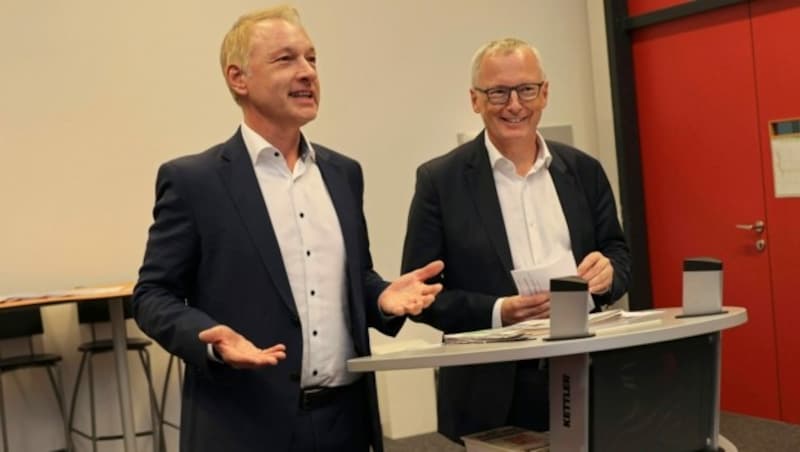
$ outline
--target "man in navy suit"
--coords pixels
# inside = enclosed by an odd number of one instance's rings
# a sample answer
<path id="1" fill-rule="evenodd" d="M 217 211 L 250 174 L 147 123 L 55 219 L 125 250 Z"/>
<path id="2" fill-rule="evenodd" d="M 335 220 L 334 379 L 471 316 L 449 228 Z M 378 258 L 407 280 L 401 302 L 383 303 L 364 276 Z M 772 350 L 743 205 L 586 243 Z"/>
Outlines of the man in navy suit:
<path id="1" fill-rule="evenodd" d="M 574 259 L 577 274 L 586 280 L 597 308 L 618 299 L 626 292 L 629 279 L 629 253 L 618 220 L 612 192 L 600 164 L 590 156 L 570 146 L 544 140 L 536 130 L 548 99 L 549 87 L 537 50 L 521 40 L 511 38 L 487 43 L 473 58 L 471 97 L 473 110 L 482 116 L 485 128 L 474 140 L 420 166 L 410 210 L 402 268 L 408 270 L 432 259 L 443 259 L 447 269 L 433 280 L 445 286 L 436 303 L 425 309 L 418 319 L 448 333 L 504 326 L 528 319 L 549 317 L 549 292 L 519 296 L 510 273 L 512 269 L 531 269 L 564 259 Z M 544 362 L 530 361 L 443 368 L 439 370 L 437 400 L 439 431 L 454 441 L 466 434 L 509 424 L 539 430 L 548 430 L 547 370 Z"/>
<path id="2" fill-rule="evenodd" d="M 224 38 L 220 63 L 229 89 L 244 114 L 241 126 L 229 140 L 196 155 L 179 158 L 161 166 L 158 173 L 154 217 L 133 301 L 135 317 L 142 330 L 187 363 L 181 417 L 181 450 L 189 452 L 218 451 L 352 451 L 383 450 L 373 376 L 347 372 L 346 359 L 370 354 L 367 326 L 395 335 L 407 314 L 417 314 L 431 303 L 442 286 L 423 282 L 439 273 L 444 265 L 437 261 L 387 283 L 373 269 L 362 206 L 363 178 L 358 162 L 308 140 L 299 129 L 317 116 L 320 91 L 316 65 L 316 52 L 294 9 L 281 6 L 242 16 Z"/>

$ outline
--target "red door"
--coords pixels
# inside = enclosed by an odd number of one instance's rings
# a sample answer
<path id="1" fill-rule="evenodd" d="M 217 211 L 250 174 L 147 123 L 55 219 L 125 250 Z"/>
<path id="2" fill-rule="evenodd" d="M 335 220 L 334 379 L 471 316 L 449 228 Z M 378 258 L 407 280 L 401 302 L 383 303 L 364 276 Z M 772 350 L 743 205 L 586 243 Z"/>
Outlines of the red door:
<path id="1" fill-rule="evenodd" d="M 767 212 L 766 225 L 766 237 L 771 269 L 777 352 L 779 391 L 781 403 L 781 418 L 786 421 L 800 424 L 800 328 L 800 301 L 798 283 L 800 275 L 800 197 L 776 197 L 769 125 L 770 121 L 792 118 L 800 119 L 800 60 L 796 57 L 800 41 L 800 0 L 772 0 L 751 2 L 752 31 L 754 47 L 756 90 L 758 97 L 758 130 L 760 138 Z"/>
<path id="2" fill-rule="evenodd" d="M 738 229 L 737 225 L 766 221 L 765 195 L 753 50 L 749 5 L 743 4 L 635 31 L 633 53 L 644 185 L 645 211 L 647 225 L 654 305 L 658 307 L 681 305 L 682 259 L 694 256 L 713 256 L 722 260 L 724 267 L 724 304 L 748 308 L 748 324 L 723 333 L 722 409 L 778 419 L 780 413 L 770 258 L 773 248 L 756 249 L 757 232 Z M 768 225 L 765 235 L 769 244 L 772 226 Z"/>

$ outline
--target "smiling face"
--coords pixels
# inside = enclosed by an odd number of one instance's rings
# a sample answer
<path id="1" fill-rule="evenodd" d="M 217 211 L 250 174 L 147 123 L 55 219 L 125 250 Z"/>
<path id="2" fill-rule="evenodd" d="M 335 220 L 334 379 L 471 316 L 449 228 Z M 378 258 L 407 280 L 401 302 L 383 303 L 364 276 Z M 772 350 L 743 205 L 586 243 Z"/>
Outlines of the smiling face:
<path id="1" fill-rule="evenodd" d="M 316 52 L 310 39 L 301 26 L 279 19 L 270 19 L 257 24 L 253 29 L 247 61 L 244 68 L 232 65 L 226 69 L 228 83 L 243 109 L 246 122 L 266 123 L 271 126 L 286 129 L 298 129 L 316 117 L 318 110 L 320 90 L 316 67 Z"/>
<path id="2" fill-rule="evenodd" d="M 538 95 L 534 100 L 521 101 L 516 92 L 512 92 L 507 103 L 500 105 L 491 104 L 484 93 L 471 88 L 470 92 L 473 110 L 481 115 L 489 138 L 499 148 L 521 144 L 529 145 L 535 143 L 536 131 L 544 109 L 547 105 L 548 83 L 544 82 Z M 534 53 L 528 48 L 523 47 L 506 52 L 488 53 L 483 56 L 475 82 L 475 87 L 486 90 L 497 87 L 512 87 L 527 83 L 539 83 L 545 79 L 540 63 Z"/>

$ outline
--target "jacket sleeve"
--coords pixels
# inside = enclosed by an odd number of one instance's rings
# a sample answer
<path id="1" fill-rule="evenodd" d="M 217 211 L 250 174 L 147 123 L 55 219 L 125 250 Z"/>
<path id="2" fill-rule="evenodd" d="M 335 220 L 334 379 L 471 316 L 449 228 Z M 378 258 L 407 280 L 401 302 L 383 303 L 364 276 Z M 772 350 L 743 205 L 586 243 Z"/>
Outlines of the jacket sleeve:
<path id="1" fill-rule="evenodd" d="M 594 232 L 596 244 L 596 249 L 609 259 L 614 269 L 614 274 L 611 288 L 607 293 L 593 296 L 598 306 L 612 303 L 622 297 L 627 291 L 630 279 L 630 253 L 618 217 L 616 205 L 611 187 L 603 168 L 596 160 L 592 160 L 592 167 L 585 172 L 584 189 L 587 193 L 589 204 L 593 210 Z"/>
<path id="2" fill-rule="evenodd" d="M 407 229 L 403 251 L 402 266 L 403 273 L 413 270 L 433 260 L 442 259 L 445 263 L 445 271 L 433 279 L 430 283 L 442 283 L 444 288 L 433 303 L 418 316 L 413 319 L 428 324 L 446 333 L 451 333 L 491 328 L 492 309 L 497 298 L 495 295 L 448 288 L 446 276 L 449 263 L 446 255 L 444 223 L 443 224 L 441 198 L 433 182 L 433 177 L 424 165 L 417 170 L 417 182 L 408 217 Z"/>
<path id="3" fill-rule="evenodd" d="M 210 363 L 207 354 L 207 346 L 197 338 L 199 332 L 218 323 L 201 310 L 188 306 L 186 300 L 191 297 L 199 261 L 199 239 L 191 211 L 180 189 L 176 169 L 168 162 L 159 169 L 156 186 L 156 202 L 153 210 L 154 222 L 150 228 L 144 259 L 134 291 L 132 307 L 135 319 L 140 328 L 168 351 L 200 369 L 207 370 Z"/>

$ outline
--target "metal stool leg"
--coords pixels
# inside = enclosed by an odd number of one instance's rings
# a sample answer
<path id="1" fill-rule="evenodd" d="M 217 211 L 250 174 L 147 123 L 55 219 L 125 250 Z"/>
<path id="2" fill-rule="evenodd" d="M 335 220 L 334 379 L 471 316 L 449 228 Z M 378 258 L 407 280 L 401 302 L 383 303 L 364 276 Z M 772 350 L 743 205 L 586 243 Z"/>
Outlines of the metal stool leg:
<path id="1" fill-rule="evenodd" d="M 93 373 L 93 364 L 94 352 L 88 352 L 88 371 L 89 383 L 90 405 L 91 434 L 92 448 L 92 452 L 97 452 L 97 437 L 96 424 L 95 401 L 94 376 Z"/>
<path id="2" fill-rule="evenodd" d="M 163 424 L 165 418 L 166 400 L 167 402 L 168 391 L 173 362 L 175 358 L 175 355 L 170 354 L 165 374 L 164 385 L 162 389 L 161 399 L 160 414 L 160 418 Z"/>
<path id="3" fill-rule="evenodd" d="M 8 443 L 7 431 L 5 410 L 4 405 L 3 389 L 2 378 L 3 374 L 0 372 L 0 421 L 3 439 L 3 452 L 8 452 L 9 448 Z"/>
<path id="4" fill-rule="evenodd" d="M 77 398 L 79 393 L 81 378 L 84 370 L 87 363 L 87 354 L 83 352 L 77 376 L 75 382 L 75 387 L 72 395 L 68 420 L 68 423 L 70 435 L 71 440 L 71 432 L 75 430 L 74 425 L 74 415 L 76 407 Z"/>
<path id="5" fill-rule="evenodd" d="M 177 364 L 177 371 L 176 371 L 178 382 L 178 388 L 179 390 L 178 397 L 180 397 L 180 390 L 183 386 L 183 362 L 176 355 L 170 355 L 166 371 L 164 382 L 164 386 L 162 390 L 161 405 L 161 411 L 162 433 L 164 424 L 178 430 L 180 429 L 179 421 L 175 423 L 166 419 L 166 403 L 168 399 L 169 389 L 171 382 L 172 370 L 173 364 Z"/>
<path id="6" fill-rule="evenodd" d="M 150 362 L 150 357 L 148 349 L 143 349 L 139 351 L 139 356 L 146 378 L 150 400 L 152 429 L 153 433 L 154 451 L 166 451 L 165 441 L 163 439 L 163 431 L 161 428 L 161 423 L 160 410 L 156 396 L 153 383 Z"/>
<path id="7" fill-rule="evenodd" d="M 48 376 L 55 395 L 62 421 L 64 431 L 65 443 L 65 449 L 69 452 L 73 450 L 71 443 L 71 437 L 69 427 L 67 420 L 66 408 L 64 403 L 63 384 L 61 380 L 60 366 L 57 363 L 52 366 L 48 366 L 47 369 Z"/>

